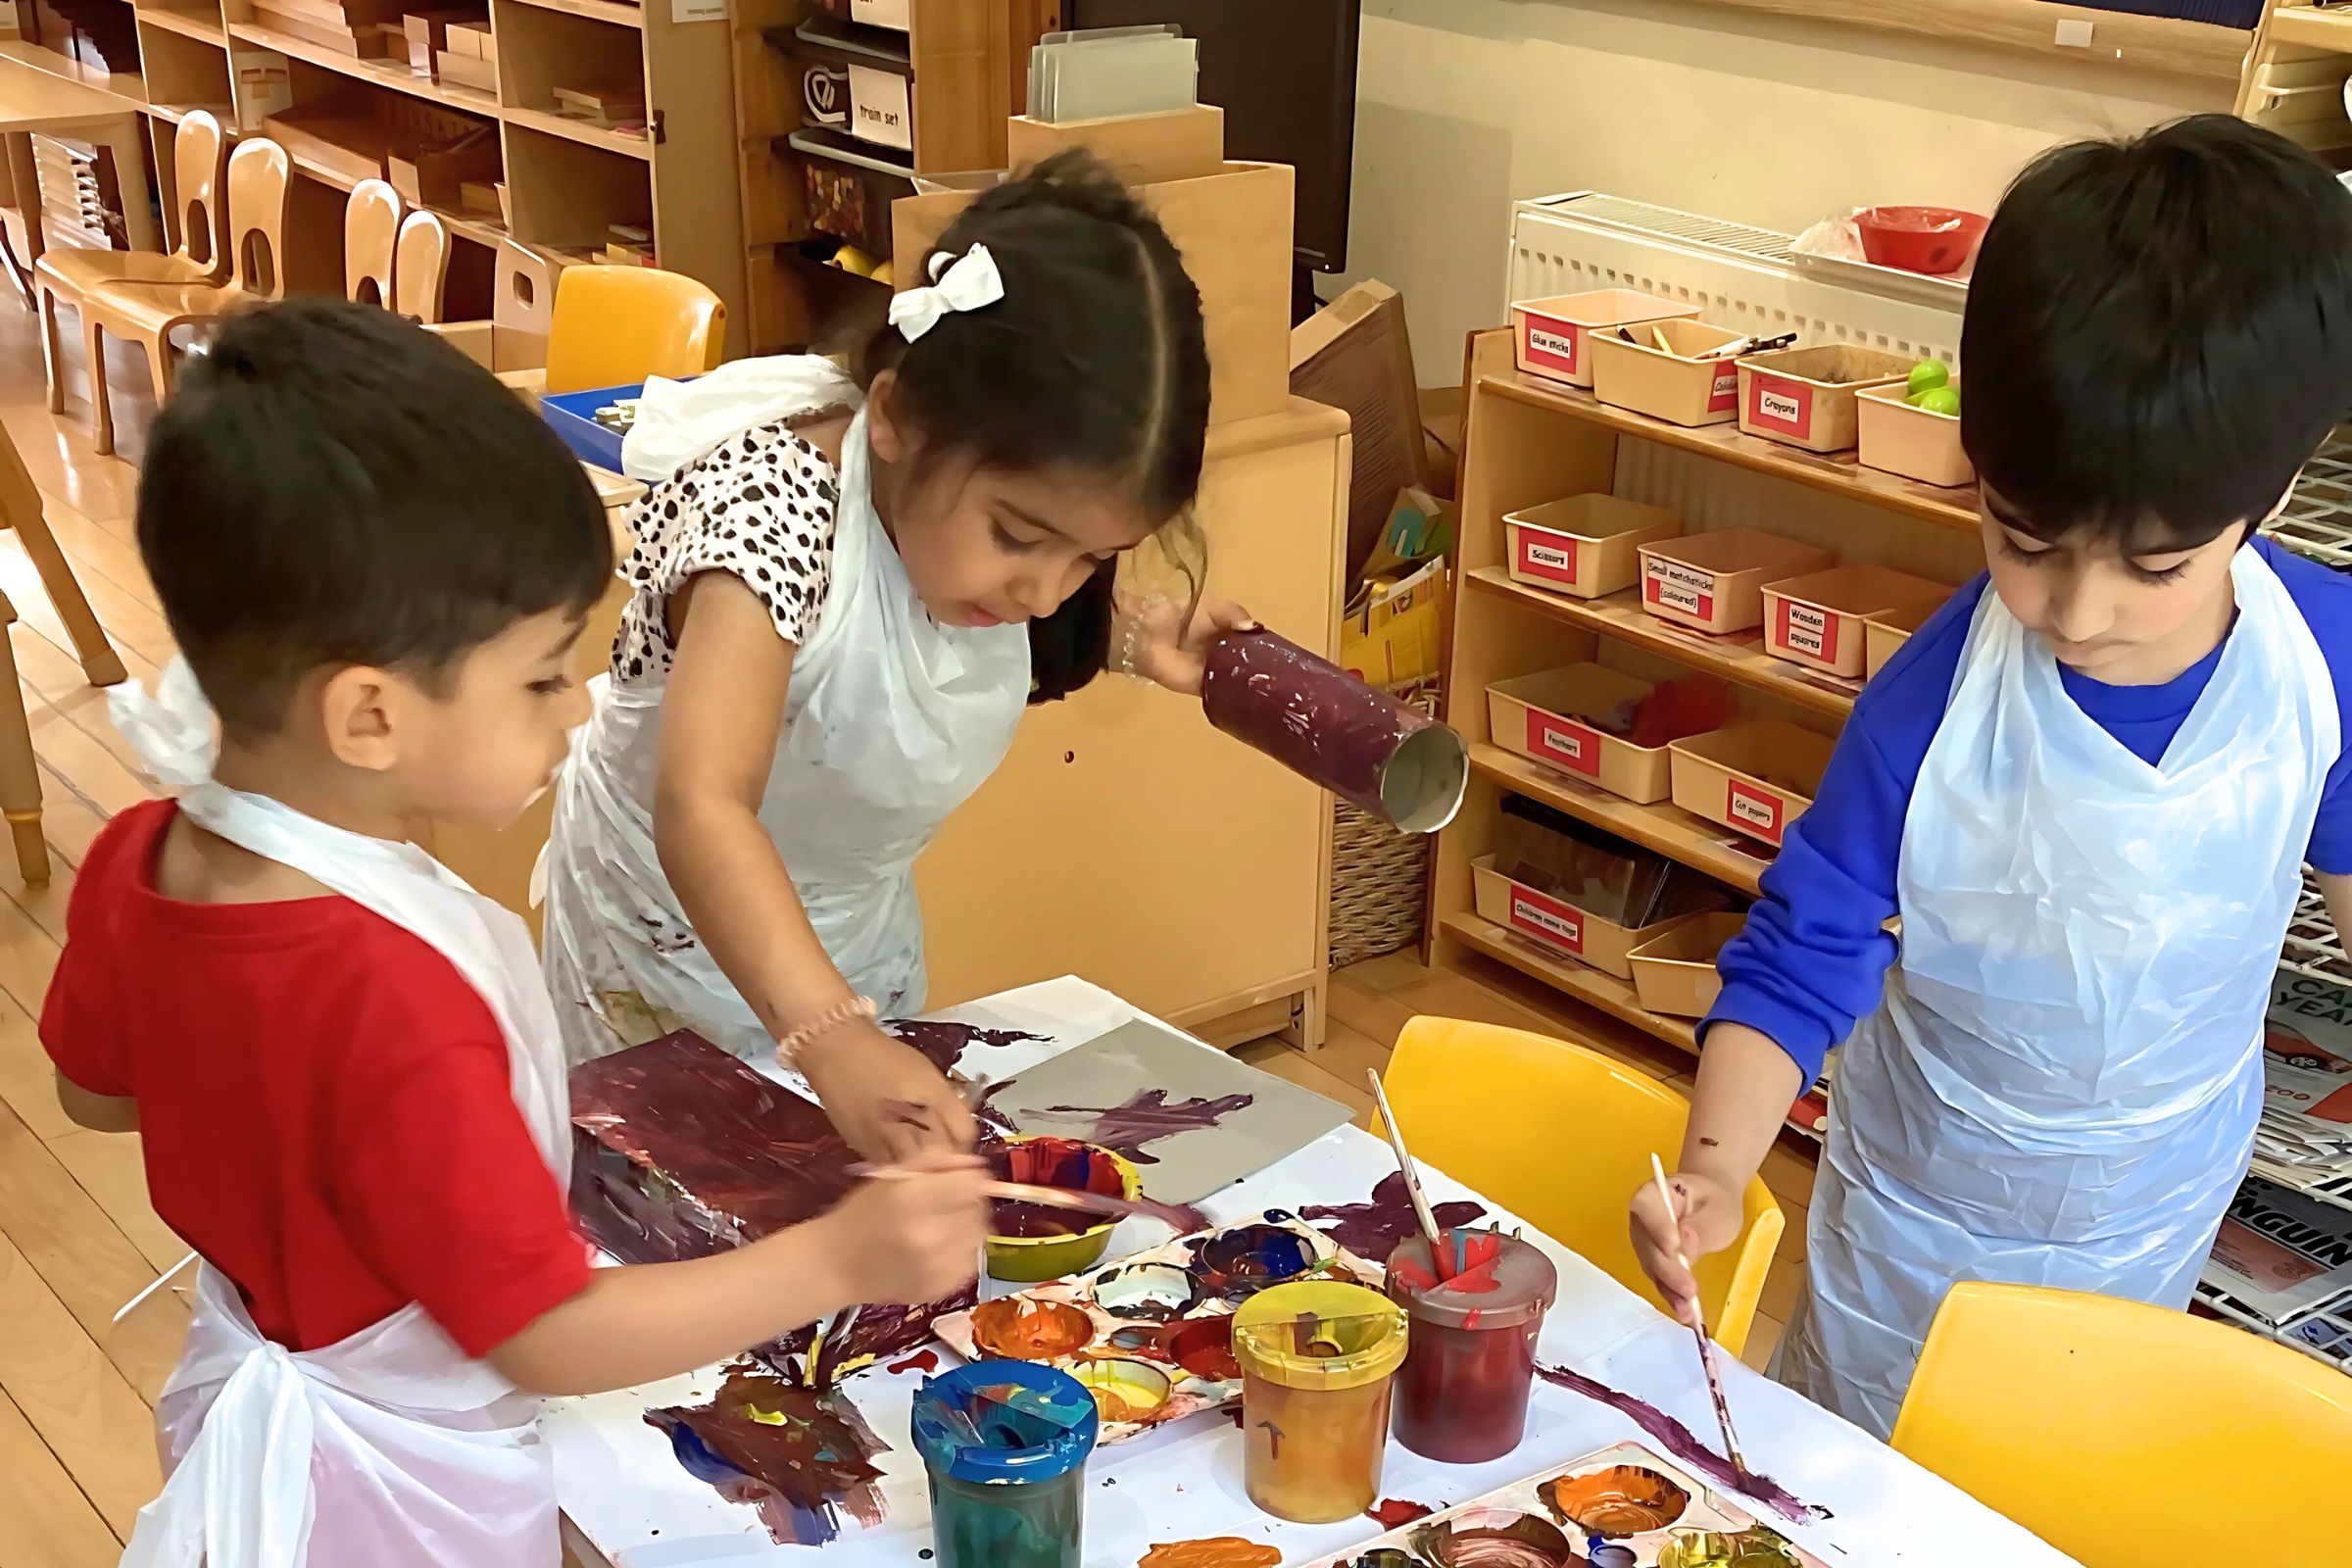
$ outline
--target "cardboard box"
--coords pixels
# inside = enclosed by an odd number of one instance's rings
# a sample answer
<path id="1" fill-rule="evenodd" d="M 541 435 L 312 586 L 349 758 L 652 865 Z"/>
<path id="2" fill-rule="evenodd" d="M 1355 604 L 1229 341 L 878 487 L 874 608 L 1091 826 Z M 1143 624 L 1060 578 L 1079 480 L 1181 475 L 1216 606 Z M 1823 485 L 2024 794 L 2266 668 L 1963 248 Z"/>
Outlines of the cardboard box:
<path id="1" fill-rule="evenodd" d="M 1364 571 L 1399 492 L 1424 487 L 1426 445 L 1421 428 L 1411 351 L 1400 295 L 1384 283 L 1369 279 L 1350 288 L 1290 333 L 1290 388 L 1295 395 L 1348 413 L 1353 432 L 1346 571 L 1350 580 Z"/>
<path id="2" fill-rule="evenodd" d="M 1693 916 L 1690 911 L 1677 912 L 1639 928 L 1629 928 L 1540 890 L 1511 880 L 1495 869 L 1494 856 L 1483 856 L 1473 860 L 1475 908 L 1480 916 L 1529 940 L 1547 951 L 1577 960 L 1619 979 L 1631 979 L 1631 952 Z"/>
<path id="3" fill-rule="evenodd" d="M 1865 675 L 1873 678 L 1894 654 L 1947 600 L 1951 591 L 1946 589 L 1943 597 L 1932 602 L 1866 617 L 1864 624 Z"/>
<path id="4" fill-rule="evenodd" d="M 1682 809 L 1779 847 L 1788 828 L 1809 807 L 1830 760 L 1834 743 L 1821 735 L 1777 720 L 1739 722 L 1716 731 L 1672 743 L 1672 802 Z"/>
<path id="5" fill-rule="evenodd" d="M 404 24 L 400 22 L 378 24 L 377 32 L 381 40 L 383 57 L 403 66 L 413 64 L 410 40 Z"/>
<path id="6" fill-rule="evenodd" d="M 1580 387 L 1592 386 L 1592 369 L 1585 346 L 1590 332 L 1624 325 L 1699 316 L 1700 308 L 1630 289 L 1609 289 L 1511 303 L 1509 310 L 1514 338 L 1514 361 L 1521 371 Z"/>
<path id="7" fill-rule="evenodd" d="M 458 137 L 436 142 L 410 141 L 395 147 L 387 161 L 387 177 L 405 203 L 456 211 L 465 206 L 464 185 L 496 178 L 501 168 L 499 139 L 494 129 L 486 126 Z"/>
<path id="8" fill-rule="evenodd" d="M 1672 512 L 1594 492 L 1528 508 L 1504 514 L 1508 571 L 1513 580 L 1580 598 L 1600 598 L 1633 587 L 1642 576 L 1641 546 L 1682 535 L 1683 520 Z"/>
<path id="9" fill-rule="evenodd" d="M 1637 999 L 1645 1010 L 1667 1016 L 1701 1017 L 1710 1011 L 1722 986 L 1715 959 L 1722 949 L 1743 929 L 1747 918 L 1744 910 L 1692 915 L 1633 950 L 1630 959 Z"/>
<path id="10" fill-rule="evenodd" d="M 1929 612 L 1952 591 L 1947 585 L 1883 566 L 1856 564 L 1765 584 L 1765 650 L 1773 656 L 1831 674 L 1848 677 L 1863 675 L 1867 666 L 1865 620 L 1872 615 L 1918 608 Z"/>
<path id="11" fill-rule="evenodd" d="M 1733 528 L 1641 545 L 1642 609 L 1655 616 L 1691 629 L 1717 635 L 1747 630 L 1763 622 L 1763 584 L 1829 568 L 1836 559 L 1828 550 L 1755 528 Z"/>
<path id="12" fill-rule="evenodd" d="M 1736 420 L 1739 411 L 1739 381 L 1736 359 L 1696 359 L 1702 352 L 1740 341 L 1745 334 L 1695 320 L 1665 320 L 1635 327 L 1592 332 L 1587 344 L 1594 395 L 1604 403 L 1683 426 L 1699 426 Z M 1633 334 L 1629 343 L 1619 331 Z"/>
<path id="13" fill-rule="evenodd" d="M 1664 801 L 1670 793 L 1671 759 L 1667 747 L 1642 748 L 1592 724 L 1591 717 L 1620 709 L 1629 710 L 1652 690 L 1651 684 L 1594 663 L 1586 662 L 1494 683 L 1488 690 L 1491 733 L 1496 745 L 1537 762 L 1587 780 L 1639 805 Z"/>
<path id="14" fill-rule="evenodd" d="M 1966 486 L 1975 482 L 1975 470 L 1962 446 L 1959 417 L 1913 407 L 1906 400 L 1906 382 L 1863 389 L 1857 396 L 1857 459 L 1862 465 L 1940 487 Z"/>
<path id="15" fill-rule="evenodd" d="M 1288 165 L 1229 163 L 1213 175 L 1146 184 L 1137 193 L 1161 219 L 1201 297 L 1212 385 L 1210 419 L 1220 423 L 1279 413 L 1289 399 L 1289 343 L 1293 270 L 1294 175 Z M 892 204 L 892 256 L 901 288 L 923 281 L 922 260 L 957 215 L 1002 173 L 922 181 L 931 188 Z"/>
<path id="16" fill-rule="evenodd" d="M 436 79 L 445 84 L 459 86 L 489 94 L 495 94 L 497 90 L 496 67 L 478 58 L 444 50 L 436 54 Z"/>
<path id="17" fill-rule="evenodd" d="M 1220 172 L 1224 162 L 1224 112 L 1220 107 L 1197 105 L 1189 109 L 1162 114 L 1078 121 L 1055 124 L 1017 115 L 1007 122 L 1008 168 L 1019 171 L 1071 148 L 1085 148 L 1131 185 L 1207 176 Z"/>
<path id="18" fill-rule="evenodd" d="M 1856 394 L 1863 388 L 1907 380 L 1912 360 L 1849 343 L 1775 351 L 1744 358 L 1739 362 L 1740 395 L 1739 427 L 1743 432 L 1823 454 L 1849 450 L 1857 444 Z"/>

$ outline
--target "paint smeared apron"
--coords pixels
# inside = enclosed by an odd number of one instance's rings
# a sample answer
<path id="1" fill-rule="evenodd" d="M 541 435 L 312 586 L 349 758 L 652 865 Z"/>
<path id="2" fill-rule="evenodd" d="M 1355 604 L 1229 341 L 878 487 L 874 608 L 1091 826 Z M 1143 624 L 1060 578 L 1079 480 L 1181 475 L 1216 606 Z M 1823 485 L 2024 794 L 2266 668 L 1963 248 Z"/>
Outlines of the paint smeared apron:
<path id="1" fill-rule="evenodd" d="M 2158 765 L 2145 763 L 2084 714 L 2064 689 L 2052 653 L 1987 591 L 1977 609 L 1944 715 L 1908 807 L 1897 878 L 1903 948 L 1882 1004 L 1839 1053 L 1828 1140 L 1808 1222 L 1809 1289 L 1788 1330 L 1777 1370 L 1792 1387 L 1883 1438 L 1890 1432 L 1928 1326 L 1949 1286 L 1968 1279 L 2025 1283 L 2185 1306 L 2229 1201 L 2247 1166 L 2263 1088 L 2259 1042 L 2269 990 L 2325 780 L 2342 743 L 2333 681 L 2303 616 L 2260 553 L 2241 548 L 2231 566 L 2238 614 L 2215 673 Z"/>
<path id="2" fill-rule="evenodd" d="M 986 779 L 1007 753 L 1030 691 L 1029 642 L 1026 627 L 950 628 L 935 624 L 918 599 L 872 505 L 864 415 L 858 415 L 846 439 L 828 593 L 813 631 L 795 655 L 781 736 L 758 817 L 776 846 L 820 942 L 850 984 L 891 1015 L 919 1013 L 926 990 L 913 862 L 950 812 Z M 746 1056 L 773 1049 L 771 1037 L 694 933 L 658 860 L 653 816 L 665 671 L 650 670 L 638 681 L 609 683 L 563 769 L 545 868 L 544 960 L 570 1062 L 577 1063 L 684 1024 Z"/>
<path id="3" fill-rule="evenodd" d="M 538 1398 L 519 1393 L 490 1365 L 467 1357 L 415 1303 L 332 1347 L 296 1353 L 259 1335 L 232 1283 L 207 1264 L 198 1271 L 197 1305 L 186 1348 L 156 1408 L 170 1476 L 161 1494 L 142 1510 L 123 1559 L 126 1568 L 298 1568 L 314 1559 L 324 1568 L 393 1568 L 426 1561 L 463 1568 L 552 1568 L 560 1559 L 553 1473 L 537 1433 Z M 132 684 L 113 691 L 115 720 L 159 780 L 189 786 L 179 804 L 189 818 L 229 842 L 300 871 L 419 938 L 448 959 L 490 1008 L 507 1043 L 514 1100 L 560 1185 L 569 1178 L 568 1110 L 556 1024 L 524 925 L 417 849 L 334 829 L 274 801 L 212 783 L 213 717 L 184 662 L 173 662 L 154 699 Z"/>

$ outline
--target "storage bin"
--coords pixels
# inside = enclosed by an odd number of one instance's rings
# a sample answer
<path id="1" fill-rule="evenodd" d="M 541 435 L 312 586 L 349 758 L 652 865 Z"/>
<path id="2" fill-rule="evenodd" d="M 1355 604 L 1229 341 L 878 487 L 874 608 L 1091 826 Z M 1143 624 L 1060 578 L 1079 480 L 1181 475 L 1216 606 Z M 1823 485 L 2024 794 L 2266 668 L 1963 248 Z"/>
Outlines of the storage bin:
<path id="1" fill-rule="evenodd" d="M 1602 597 L 1632 587 L 1642 576 L 1641 545 L 1682 534 L 1682 519 L 1672 512 L 1596 493 L 1552 502 L 1504 514 L 1509 573 L 1514 580 L 1581 598 Z"/>
<path id="2" fill-rule="evenodd" d="M 1641 546 L 1643 610 L 1663 619 L 1710 634 L 1740 632 L 1759 625 L 1763 618 L 1762 586 L 1767 582 L 1822 570 L 1836 564 L 1831 551 L 1754 528 L 1731 528 Z"/>
<path id="3" fill-rule="evenodd" d="M 1670 746 L 1673 804 L 1682 809 L 1778 846 L 1788 828 L 1810 805 L 1831 758 L 1833 742 L 1813 732 L 1771 719 L 1741 722 Z"/>
<path id="4" fill-rule="evenodd" d="M 1725 911 L 1693 915 L 1635 948 L 1629 956 L 1639 1004 L 1649 1012 L 1682 1017 L 1703 1017 L 1712 1007 L 1722 986 L 1716 966 L 1717 954 L 1745 926 L 1745 911 Z"/>
<path id="5" fill-rule="evenodd" d="M 1694 911 L 1685 908 L 1633 930 L 1553 896 L 1508 878 L 1494 868 L 1494 856 L 1484 856 L 1473 861 L 1475 906 L 1480 916 L 1523 936 L 1547 951 L 1574 959 L 1622 980 L 1632 977 L 1631 956 L 1633 950 L 1690 917 Z"/>
<path id="6" fill-rule="evenodd" d="M 1857 394 L 1858 445 L 1857 460 L 1865 466 L 1943 488 L 1973 484 L 1976 473 L 1961 445 L 1959 417 L 1914 407 L 1906 401 L 1906 383 L 1866 388 Z"/>
<path id="7" fill-rule="evenodd" d="M 1856 393 L 1864 387 L 1906 381 L 1912 362 L 1896 355 L 1849 344 L 1767 352 L 1739 361 L 1740 431 L 1819 453 L 1838 452 L 1854 448 L 1857 442 Z"/>
<path id="8" fill-rule="evenodd" d="M 1950 591 L 1946 590 L 1943 597 L 1905 609 L 1886 612 L 1867 617 L 1864 626 L 1866 677 L 1874 677 L 1895 653 L 1944 603 Z"/>
<path id="9" fill-rule="evenodd" d="M 1654 684 L 1595 663 L 1581 663 L 1494 683 L 1488 689 L 1491 730 L 1496 745 L 1545 765 L 1585 779 L 1639 805 L 1664 801 L 1670 792 L 1669 741 L 1645 747 L 1611 729 L 1629 723 Z M 1719 722 L 1730 707 L 1729 694 L 1722 694 L 1720 707 L 1688 727 L 1694 731 Z M 1721 685 L 1698 676 L 1683 678 L 1721 694 Z"/>
<path id="10" fill-rule="evenodd" d="M 1834 675 L 1852 677 L 1865 673 L 1867 654 L 1864 622 L 1872 615 L 1938 604 L 1951 591 L 1943 584 L 1880 565 L 1856 564 L 1765 584 L 1765 651 L 1779 658 Z"/>
<path id="11" fill-rule="evenodd" d="M 1734 359 L 1704 360 L 1694 356 L 1740 340 L 1744 334 L 1696 320 L 1666 320 L 1629 329 L 1634 341 L 1627 341 L 1616 328 L 1591 334 L 1588 350 L 1594 395 L 1604 403 L 1680 425 L 1698 426 L 1731 421 L 1739 415 L 1738 362 Z"/>
<path id="12" fill-rule="evenodd" d="M 1591 387 L 1593 373 L 1585 347 L 1588 332 L 1620 326 L 1698 316 L 1700 308 L 1634 290 L 1615 288 L 1513 303 L 1509 306 L 1517 368 L 1525 372 L 1579 387 Z"/>

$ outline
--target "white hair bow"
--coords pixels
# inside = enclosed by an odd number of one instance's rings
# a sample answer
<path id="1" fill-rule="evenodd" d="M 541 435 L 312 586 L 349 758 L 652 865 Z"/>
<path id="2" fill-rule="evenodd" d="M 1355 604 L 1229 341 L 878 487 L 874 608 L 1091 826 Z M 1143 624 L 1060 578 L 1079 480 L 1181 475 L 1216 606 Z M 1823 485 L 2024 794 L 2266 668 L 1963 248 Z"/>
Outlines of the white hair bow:
<path id="1" fill-rule="evenodd" d="M 974 244 L 960 257 L 953 258 L 938 252 L 929 259 L 933 284 L 896 294 L 889 307 L 888 321 L 910 343 L 919 340 L 947 314 L 974 311 L 1000 301 L 1005 296 L 1002 277 L 986 245 Z"/>

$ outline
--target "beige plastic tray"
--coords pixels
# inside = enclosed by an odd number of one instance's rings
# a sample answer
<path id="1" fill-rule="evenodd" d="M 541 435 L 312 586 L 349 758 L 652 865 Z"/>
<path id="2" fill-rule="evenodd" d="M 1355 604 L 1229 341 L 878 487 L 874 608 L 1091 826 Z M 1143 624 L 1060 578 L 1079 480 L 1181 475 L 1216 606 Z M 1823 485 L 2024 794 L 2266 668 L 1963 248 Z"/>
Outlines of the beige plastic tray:
<path id="1" fill-rule="evenodd" d="M 1974 483 L 1976 473 L 1961 444 L 1959 417 L 1912 407 L 1906 400 L 1907 382 L 1866 389 L 1857 394 L 1858 446 L 1857 459 L 1862 465 L 1940 487 L 1958 487 Z"/>
<path id="2" fill-rule="evenodd" d="M 1491 731 L 1497 745 L 1552 768 L 1592 781 L 1612 793 L 1642 805 L 1664 801 L 1670 792 L 1670 758 L 1666 747 L 1642 748 L 1586 722 L 1590 715 L 1642 700 L 1652 684 L 1590 662 L 1496 683 L 1489 688 Z"/>
<path id="3" fill-rule="evenodd" d="M 1822 453 L 1845 451 L 1857 445 L 1856 394 L 1865 387 L 1906 381 L 1912 362 L 1895 355 L 1851 344 L 1768 352 L 1740 360 L 1740 429 L 1744 433 Z"/>
<path id="4" fill-rule="evenodd" d="M 1643 610 L 1661 618 L 1702 632 L 1721 634 L 1743 631 L 1761 624 L 1763 617 L 1762 585 L 1834 566 L 1836 558 L 1827 550 L 1755 528 L 1731 528 L 1642 545 Z"/>
<path id="5" fill-rule="evenodd" d="M 1582 388 L 1592 385 L 1592 373 L 1586 348 L 1587 334 L 1595 329 L 1698 316 L 1700 307 L 1630 289 L 1614 288 L 1512 303 L 1509 309 L 1514 338 L 1515 363 L 1522 371 Z"/>
<path id="6" fill-rule="evenodd" d="M 1696 320 L 1668 320 L 1628 328 L 1634 340 L 1628 343 L 1615 328 L 1592 332 L 1588 345 L 1594 395 L 1602 402 L 1679 425 L 1697 426 L 1733 421 L 1739 415 L 1739 381 L 1736 359 L 1702 360 L 1691 356 L 1740 340 L 1744 334 Z"/>
<path id="7" fill-rule="evenodd" d="M 1946 585 L 1883 566 L 1857 564 L 1764 585 L 1765 650 L 1776 657 L 1831 674 L 1851 677 L 1864 674 L 1867 659 L 1865 623 L 1869 616 L 1919 607 L 1931 610 L 1951 591 Z"/>
<path id="8" fill-rule="evenodd" d="M 1945 602 L 1939 599 L 1934 603 L 1869 616 L 1865 622 L 1865 673 L 1873 678 L 1903 645 Z"/>
<path id="9" fill-rule="evenodd" d="M 1634 949 L 1630 956 L 1632 978 L 1640 1004 L 1650 1012 L 1673 1016 L 1703 1017 L 1712 1007 L 1722 986 L 1716 966 L 1717 954 L 1745 926 L 1746 913 L 1727 911 L 1696 915 Z"/>
<path id="10" fill-rule="evenodd" d="M 1672 744 L 1671 782 L 1674 805 L 1686 811 L 1778 846 L 1788 828 L 1810 805 L 1829 762 L 1834 743 L 1816 733 L 1772 719 L 1740 723 Z"/>
<path id="11" fill-rule="evenodd" d="M 1514 580 L 1580 598 L 1597 598 L 1632 587 L 1641 576 L 1641 545 L 1682 534 L 1682 518 L 1668 510 L 1626 501 L 1608 494 L 1592 493 L 1551 502 L 1504 514 L 1509 572 Z"/>
<path id="12" fill-rule="evenodd" d="M 1494 868 L 1493 855 L 1473 860 L 1475 908 L 1480 916 L 1531 940 L 1540 947 L 1625 981 L 1632 977 L 1631 953 L 1637 948 L 1698 914 L 1689 909 L 1640 928 L 1628 928 L 1508 878 Z"/>

